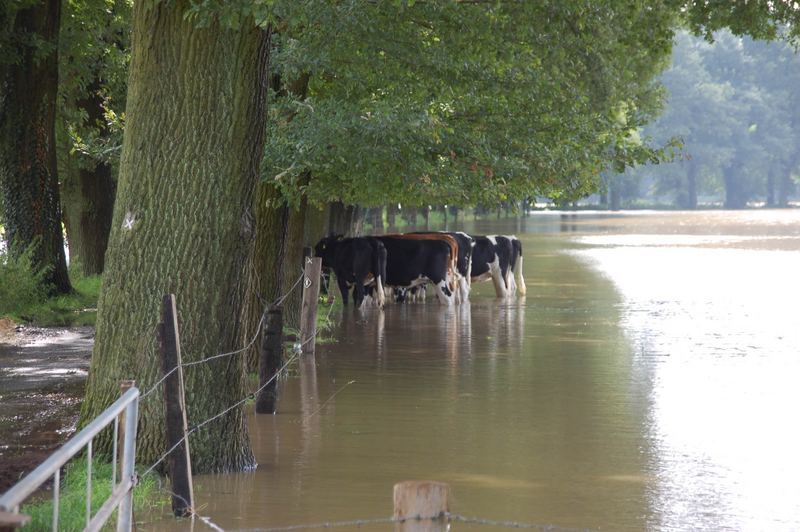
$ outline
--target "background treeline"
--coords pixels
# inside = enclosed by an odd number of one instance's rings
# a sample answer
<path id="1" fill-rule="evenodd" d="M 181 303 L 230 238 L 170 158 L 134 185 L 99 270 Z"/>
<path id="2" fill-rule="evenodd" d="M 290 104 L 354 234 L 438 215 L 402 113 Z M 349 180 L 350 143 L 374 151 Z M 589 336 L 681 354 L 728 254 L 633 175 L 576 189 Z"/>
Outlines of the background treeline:
<path id="1" fill-rule="evenodd" d="M 73 262 L 87 275 L 102 271 L 95 342 L 82 420 L 89 420 L 118 396 L 118 380 L 134 378 L 144 390 L 158 379 L 156 328 L 162 295 L 175 292 L 180 305 L 182 346 L 189 359 L 240 349 L 256 331 L 266 302 L 275 301 L 296 283 L 303 250 L 327 232 L 356 233 L 367 209 L 397 204 L 412 208 L 433 205 L 488 208 L 542 197 L 565 205 L 603 189 L 602 177 L 648 162 L 663 162 L 674 157 L 682 131 L 662 130 L 656 142 L 642 129 L 662 110 L 664 91 L 657 78 L 668 65 L 677 28 L 706 33 L 724 27 L 759 38 L 797 37 L 800 14 L 789 2 L 688 2 L 677 0 L 472 1 L 274 0 L 8 0 L 0 4 L 0 186 L 7 251 L 0 266 L 26 258 L 50 294 L 71 293 L 76 275 L 68 275 L 64 251 L 64 226 Z M 236 410 L 193 441 L 193 462 L 199 472 L 239 470 L 253 465 L 242 411 Z M 221 371 L 199 370 L 187 379 L 194 424 L 243 396 L 245 362 L 239 357 Z M 161 408 L 144 406 L 138 448 L 144 463 L 159 455 Z M 759 135 L 767 128 L 750 121 L 745 133 L 731 125 L 728 136 Z M 297 316 L 299 291 L 282 300 L 285 316 Z M 754 159 L 735 150 L 726 166 L 744 166 Z M 738 113 L 745 97 L 731 96 L 728 106 Z"/>
<path id="2" fill-rule="evenodd" d="M 662 205 L 693 209 L 699 206 L 723 206 L 727 208 L 742 208 L 748 205 L 787 206 L 791 200 L 797 201 L 797 186 L 800 176 L 800 59 L 791 45 L 784 42 L 766 42 L 732 35 L 728 30 L 715 33 L 713 44 L 684 32 L 677 33 L 671 65 L 661 77 L 667 96 L 664 112 L 658 119 L 643 128 L 644 133 L 659 142 L 678 134 L 684 143 L 681 156 L 673 162 L 656 166 L 650 165 L 630 169 L 625 173 L 606 176 L 608 194 L 599 198 L 615 208 L 642 205 Z"/>

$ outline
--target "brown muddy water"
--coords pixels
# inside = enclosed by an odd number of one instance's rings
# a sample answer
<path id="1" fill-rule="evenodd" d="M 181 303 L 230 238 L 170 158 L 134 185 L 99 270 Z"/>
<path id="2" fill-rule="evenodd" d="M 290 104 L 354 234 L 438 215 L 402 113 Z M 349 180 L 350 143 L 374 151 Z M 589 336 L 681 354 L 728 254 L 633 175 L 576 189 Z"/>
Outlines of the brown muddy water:
<path id="1" fill-rule="evenodd" d="M 392 484 L 407 479 L 435 479 L 452 485 L 452 513 L 487 520 L 594 530 L 800 530 L 800 432 L 797 428 L 800 368 L 800 210 L 734 212 L 538 213 L 518 221 L 482 222 L 462 228 L 475 234 L 516 233 L 524 242 L 527 298 L 496 302 L 490 282 L 475 289 L 469 304 L 446 310 L 433 302 L 359 311 L 348 309 L 337 317 L 336 344 L 321 345 L 282 382 L 277 416 L 248 415 L 251 436 L 259 467 L 252 473 L 195 476 L 198 511 L 225 530 L 262 530 L 287 526 L 382 518 L 392 515 Z M 203 522 L 177 521 L 168 516 L 138 514 L 139 530 L 209 530 Z M 451 530 L 500 531 L 504 526 L 455 522 Z M 391 524 L 344 525 L 338 530 L 390 531 Z"/>
<path id="2" fill-rule="evenodd" d="M 224 529 L 256 529 L 390 517 L 392 484 L 406 479 L 435 479 L 452 485 L 452 513 L 487 520 L 601 530 L 800 530 L 800 432 L 797 428 L 800 367 L 800 211 L 784 211 L 632 213 L 538 213 L 521 220 L 474 224 L 463 229 L 477 233 L 517 233 L 524 242 L 527 298 L 496 302 L 490 283 L 475 289 L 470 304 L 448 310 L 432 303 L 343 312 L 335 335 L 339 342 L 323 346 L 282 384 L 278 415 L 248 417 L 259 468 L 253 473 L 196 477 L 199 512 Z M 189 530 L 193 524 L 166 519 L 141 526 L 145 530 Z M 452 530 L 506 530 L 501 526 L 457 522 Z M 365 524 L 358 530 L 393 530 L 389 524 Z"/>

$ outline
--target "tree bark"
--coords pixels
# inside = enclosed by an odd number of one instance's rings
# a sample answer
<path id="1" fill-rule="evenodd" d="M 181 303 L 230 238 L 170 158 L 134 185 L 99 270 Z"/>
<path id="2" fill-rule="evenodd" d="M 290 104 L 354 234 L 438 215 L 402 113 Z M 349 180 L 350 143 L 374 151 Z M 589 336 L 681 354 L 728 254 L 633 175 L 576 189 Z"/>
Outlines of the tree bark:
<path id="1" fill-rule="evenodd" d="M 299 330 L 300 324 L 300 314 L 302 303 L 302 285 L 294 286 L 300 276 L 303 266 L 303 247 L 309 244 L 304 240 L 304 235 L 307 201 L 303 198 L 298 209 L 290 208 L 288 213 L 287 224 L 287 244 L 284 257 L 280 258 L 280 263 L 285 270 L 281 286 L 281 294 L 288 294 L 283 302 L 284 310 L 283 316 L 285 325 Z"/>
<path id="2" fill-rule="evenodd" d="M 248 342 L 252 339 L 251 331 L 256 331 L 263 312 L 267 304 L 272 303 L 279 297 L 284 277 L 283 259 L 288 241 L 288 208 L 284 205 L 276 207 L 275 203 L 280 200 L 280 192 L 267 182 L 259 182 L 256 187 L 254 204 L 255 220 L 255 241 L 252 265 L 247 275 L 249 288 L 242 321 L 245 325 L 242 335 L 242 342 Z M 258 354 L 257 343 L 253 343 L 246 354 L 248 372 L 258 371 Z"/>
<path id="3" fill-rule="evenodd" d="M 71 263 L 79 265 L 81 273 L 88 275 L 102 274 L 104 267 L 104 258 L 111 226 L 116 188 L 112 165 L 104 162 L 92 160 L 87 156 L 75 154 L 62 170 L 62 196 L 63 214 L 69 246 Z M 107 128 L 103 122 L 103 102 L 100 92 L 100 82 L 96 79 L 90 88 L 87 97 L 77 102 L 79 108 L 84 110 L 92 127 L 98 127 L 101 132 L 106 132 Z"/>
<path id="4" fill-rule="evenodd" d="M 71 287 L 67 271 L 62 228 L 56 157 L 55 114 L 58 79 L 58 58 L 57 47 L 61 0 L 46 0 L 12 14 L 13 20 L 0 20 L 7 27 L 13 28 L 12 34 L 26 40 L 40 40 L 39 45 L 20 41 L 12 52 L 20 56 L 17 62 L 0 62 L 0 182 L 4 204 L 6 237 L 11 251 L 17 253 L 33 244 L 37 246 L 33 259 L 34 268 L 47 270 L 45 281 L 52 293 L 70 293 Z"/>
<path id="5" fill-rule="evenodd" d="M 348 237 L 360 236 L 363 232 L 364 209 L 358 206 L 352 205 L 345 205 L 338 201 L 330 204 L 329 214 L 328 229 L 328 234 L 339 234 Z"/>
<path id="6" fill-rule="evenodd" d="M 135 2 L 133 11 L 132 52 L 127 103 L 127 117 L 115 207 L 98 314 L 95 344 L 81 419 L 84 424 L 114 400 L 120 379 L 134 378 L 145 391 L 159 378 L 156 335 L 160 301 L 165 293 L 176 293 L 182 349 L 185 363 L 242 348 L 243 309 L 254 240 L 253 195 L 263 154 L 269 34 L 247 20 L 237 30 L 222 29 L 216 21 L 201 29 L 184 17 L 189 0 L 170 2 Z M 234 355 L 186 368 L 186 400 L 190 427 L 210 419 L 246 396 L 242 355 Z M 238 407 L 205 425 L 191 436 L 192 461 L 197 472 L 242 470 L 254 465 L 242 409 Z M 164 452 L 163 409 L 158 392 L 141 403 L 136 461 L 148 465 Z"/>

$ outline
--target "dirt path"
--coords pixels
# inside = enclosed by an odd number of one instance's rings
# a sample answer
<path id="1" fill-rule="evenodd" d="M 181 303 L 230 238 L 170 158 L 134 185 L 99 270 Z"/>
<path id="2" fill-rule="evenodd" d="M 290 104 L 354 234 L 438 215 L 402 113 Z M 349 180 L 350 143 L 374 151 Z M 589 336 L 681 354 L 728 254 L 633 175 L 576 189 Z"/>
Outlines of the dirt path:
<path id="1" fill-rule="evenodd" d="M 0 494 L 12 485 L 22 476 L 44 460 L 51 451 L 65 441 L 75 430 L 89 366 L 94 334 L 93 327 L 67 328 L 49 328 L 19 327 L 3 319 L 0 323 Z"/>

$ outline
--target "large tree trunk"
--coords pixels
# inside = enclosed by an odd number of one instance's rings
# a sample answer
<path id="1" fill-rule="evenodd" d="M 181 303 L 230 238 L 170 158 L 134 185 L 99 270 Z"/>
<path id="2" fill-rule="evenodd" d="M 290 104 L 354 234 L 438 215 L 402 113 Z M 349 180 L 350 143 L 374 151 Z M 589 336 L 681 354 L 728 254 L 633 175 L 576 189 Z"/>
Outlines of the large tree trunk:
<path id="1" fill-rule="evenodd" d="M 19 60 L 12 63 L 0 62 L 0 184 L 4 201 L 6 237 L 12 252 L 18 252 L 36 242 L 37 248 L 33 256 L 34 268 L 47 268 L 45 279 L 50 289 L 57 293 L 67 293 L 71 291 L 67 270 L 62 229 L 55 143 L 55 111 L 58 82 L 58 62 L 57 45 L 60 16 L 60 0 L 48 0 L 16 12 L 12 20 L 0 20 L 8 28 L 13 28 L 12 35 L 24 40 L 11 52 L 18 54 Z M 38 40 L 40 44 L 30 44 Z"/>
<path id="2" fill-rule="evenodd" d="M 289 208 L 287 220 L 287 244 L 284 255 L 280 260 L 281 267 L 285 269 L 282 281 L 281 290 L 282 294 L 286 294 L 283 304 L 284 308 L 284 324 L 298 330 L 300 326 L 300 316 L 302 301 L 302 283 L 295 287 L 303 268 L 303 247 L 309 244 L 304 240 L 306 211 L 307 202 L 304 197 L 297 209 Z"/>
<path id="3" fill-rule="evenodd" d="M 104 267 L 104 260 L 111 224 L 116 187 L 112 174 L 112 167 L 103 163 L 98 163 L 94 169 L 77 169 L 65 179 L 62 191 L 65 224 L 69 245 L 71 263 L 79 265 L 81 273 L 85 275 L 102 274 Z"/>
<path id="4" fill-rule="evenodd" d="M 272 185 L 265 182 L 258 182 L 254 201 L 255 223 L 255 241 L 252 265 L 248 273 L 248 293 L 242 320 L 245 325 L 242 338 L 243 343 L 252 340 L 251 331 L 255 330 L 261 318 L 266 305 L 274 303 L 280 297 L 284 276 L 284 270 L 282 260 L 286 253 L 289 211 L 286 206 L 274 207 L 281 195 Z M 258 371 L 258 341 L 246 353 L 248 372 Z"/>
<path id="5" fill-rule="evenodd" d="M 71 263 L 78 264 L 84 275 L 102 274 L 104 267 L 104 258 L 111 226 L 116 187 L 111 164 L 93 160 L 86 156 L 76 154 L 73 161 L 68 162 L 68 171 L 63 171 L 62 198 L 64 219 L 69 245 Z M 78 106 L 85 111 L 90 125 L 97 128 L 104 133 L 107 129 L 103 122 L 103 101 L 99 91 L 99 81 L 96 80 L 85 99 L 78 102 Z"/>
<path id="6" fill-rule="evenodd" d="M 352 205 L 345 205 L 338 201 L 330 204 L 329 210 L 328 233 L 343 235 L 347 237 L 351 237 L 360 236 L 363 232 L 364 209 L 358 206 Z"/>
<path id="7" fill-rule="evenodd" d="M 84 423 L 118 397 L 118 380 L 134 378 L 144 391 L 161 376 L 155 332 L 163 294 L 176 293 L 184 362 L 243 348 L 241 338 L 254 331 L 242 331 L 242 313 L 254 239 L 253 194 L 263 153 L 269 34 L 247 23 L 235 31 L 222 28 L 214 21 L 206 28 L 197 28 L 184 17 L 189 1 L 134 3 L 131 64 L 127 103 L 127 121 L 121 160 L 117 195 L 98 314 L 96 338 L 82 417 Z M 186 368 L 186 401 L 190 427 L 209 419 L 245 397 L 242 354 L 237 354 Z M 191 436 L 192 461 L 198 472 L 241 470 L 254 465 L 242 409 L 238 407 L 207 424 Z M 161 390 L 141 402 L 137 461 L 146 465 L 165 452 Z"/>
<path id="8" fill-rule="evenodd" d="M 733 169 L 729 167 L 724 170 L 725 195 L 724 206 L 727 209 L 741 209 L 745 207 L 747 201 L 741 188 L 741 181 L 738 175 L 735 174 Z"/>

